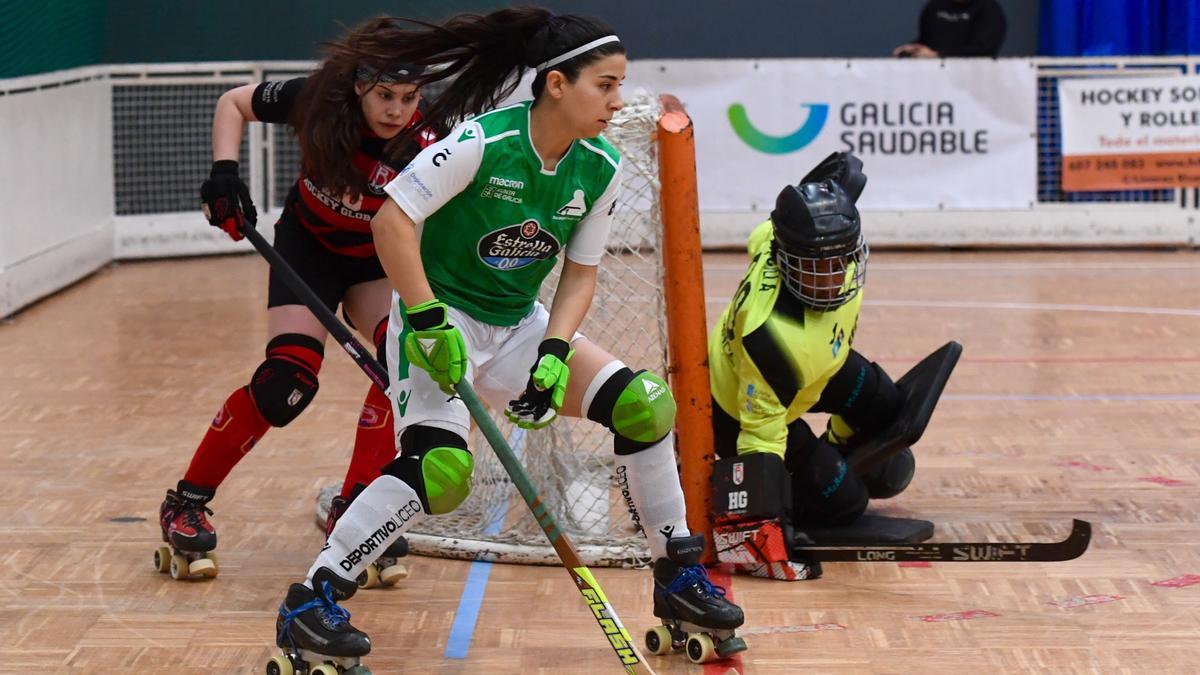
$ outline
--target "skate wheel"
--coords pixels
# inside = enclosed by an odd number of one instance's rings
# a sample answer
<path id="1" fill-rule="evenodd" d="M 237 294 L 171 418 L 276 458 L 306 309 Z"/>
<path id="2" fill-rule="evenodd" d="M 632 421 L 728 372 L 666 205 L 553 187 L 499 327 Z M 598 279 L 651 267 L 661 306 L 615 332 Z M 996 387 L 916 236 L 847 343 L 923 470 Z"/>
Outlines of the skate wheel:
<path id="1" fill-rule="evenodd" d="M 295 671 L 291 659 L 284 655 L 276 655 L 270 659 L 266 666 L 266 671 L 267 675 L 294 675 Z"/>
<path id="2" fill-rule="evenodd" d="M 328 663 L 323 663 L 310 670 L 308 675 L 338 675 L 338 669 L 335 665 Z"/>
<path id="3" fill-rule="evenodd" d="M 372 565 L 368 565 L 365 569 L 359 576 L 357 580 L 359 588 L 363 589 L 367 589 L 375 587 L 379 585 L 379 571 Z"/>
<path id="4" fill-rule="evenodd" d="M 187 578 L 189 574 L 189 562 L 185 555 L 176 554 L 171 557 L 169 570 L 172 578 L 178 580 Z"/>
<path id="5" fill-rule="evenodd" d="M 686 650 L 689 660 L 697 664 L 702 664 L 714 660 L 716 656 L 715 644 L 709 635 L 702 633 L 697 633 L 689 636 L 686 643 Z"/>
<path id="6" fill-rule="evenodd" d="M 159 546 L 156 550 L 154 556 L 154 565 L 158 573 L 165 573 L 170 570 L 172 553 L 169 547 L 165 546 Z"/>
<path id="7" fill-rule="evenodd" d="M 205 554 L 205 558 L 212 562 L 213 566 L 219 571 L 219 565 L 217 553 L 214 551 L 210 551 Z"/>
<path id="8" fill-rule="evenodd" d="M 409 573 L 405 565 L 398 564 L 394 564 L 386 567 L 379 571 L 378 576 L 379 583 L 385 586 L 394 586 L 400 581 L 407 578 Z"/>
<path id="9" fill-rule="evenodd" d="M 648 651 L 654 655 L 664 655 L 672 652 L 672 638 L 670 630 L 665 626 L 656 626 L 645 633 L 645 643 Z"/>
<path id="10" fill-rule="evenodd" d="M 206 558 L 202 558 L 190 562 L 188 566 L 190 576 L 200 576 L 208 578 L 215 578 L 218 572 L 217 565 L 211 560 Z"/>

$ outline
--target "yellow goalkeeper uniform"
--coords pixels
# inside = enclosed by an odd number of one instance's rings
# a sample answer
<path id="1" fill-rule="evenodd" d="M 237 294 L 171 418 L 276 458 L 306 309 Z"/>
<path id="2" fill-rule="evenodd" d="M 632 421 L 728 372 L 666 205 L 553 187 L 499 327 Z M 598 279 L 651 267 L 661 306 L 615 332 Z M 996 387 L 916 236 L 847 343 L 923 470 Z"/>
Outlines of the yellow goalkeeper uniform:
<path id="1" fill-rule="evenodd" d="M 755 227 L 747 242 L 752 264 L 708 340 L 711 394 L 722 410 L 741 424 L 736 447 L 738 454 L 769 452 L 784 457 L 789 425 L 816 404 L 830 378 L 841 368 L 850 352 L 863 296 L 861 291 L 845 304 L 827 311 L 810 310 L 783 287 L 771 249 L 774 236 L 770 219 Z"/>

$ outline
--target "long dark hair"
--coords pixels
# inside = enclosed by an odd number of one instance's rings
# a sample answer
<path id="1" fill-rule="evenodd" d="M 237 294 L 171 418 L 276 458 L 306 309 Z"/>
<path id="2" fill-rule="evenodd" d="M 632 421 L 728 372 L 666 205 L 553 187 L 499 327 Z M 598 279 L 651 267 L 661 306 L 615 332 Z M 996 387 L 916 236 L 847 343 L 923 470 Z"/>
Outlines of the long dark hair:
<path id="1" fill-rule="evenodd" d="M 421 126 L 449 128 L 463 119 L 495 107 L 514 92 L 524 71 L 597 39 L 613 34 L 611 27 L 601 20 L 577 15 L 555 15 L 541 7 L 515 7 L 502 9 L 486 14 L 458 14 L 439 24 L 408 18 L 394 18 L 390 26 L 382 27 L 359 40 L 343 43 L 341 56 L 354 60 L 375 59 L 385 63 L 400 62 L 429 67 L 415 82 L 420 86 L 447 80 L 449 85 L 430 104 Z M 534 99 L 540 98 L 548 70 L 560 71 L 573 83 L 586 65 L 608 55 L 626 52 L 620 42 L 614 41 L 599 46 L 538 73 L 532 85 Z M 416 127 L 403 135 L 409 136 L 422 130 Z M 401 24 L 413 24 L 419 28 L 403 29 Z"/>
<path id="2" fill-rule="evenodd" d="M 354 167 L 352 160 L 361 143 L 365 121 L 355 86 L 360 80 L 360 66 L 372 77 L 362 82 L 370 89 L 378 80 L 379 74 L 393 67 L 397 62 L 369 52 L 368 45 L 374 45 L 380 36 L 396 29 L 394 22 L 386 17 L 377 17 L 348 30 L 339 40 L 325 44 L 325 58 L 316 72 L 309 76 L 298 95 L 290 115 L 289 123 L 296 131 L 300 141 L 305 173 L 318 187 L 338 196 L 348 191 L 355 200 L 367 190 L 366 177 Z M 405 145 L 412 136 L 405 134 L 405 143 L 388 143 L 385 153 L 389 160 L 398 161 Z"/>

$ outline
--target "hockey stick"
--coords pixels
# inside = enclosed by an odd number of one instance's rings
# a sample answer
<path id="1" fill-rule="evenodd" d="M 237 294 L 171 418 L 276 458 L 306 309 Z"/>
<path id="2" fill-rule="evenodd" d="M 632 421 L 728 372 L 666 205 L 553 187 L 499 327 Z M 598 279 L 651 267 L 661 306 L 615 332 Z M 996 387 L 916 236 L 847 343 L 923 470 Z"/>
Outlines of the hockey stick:
<path id="1" fill-rule="evenodd" d="M 1091 536 L 1091 523 L 1074 518 L 1071 532 L 1066 539 L 1058 542 L 1038 543 L 950 542 L 906 545 L 864 546 L 799 546 L 792 549 L 793 554 L 815 560 L 841 562 L 903 562 L 918 561 L 941 562 L 1055 562 L 1072 560 L 1081 556 L 1088 548 Z"/>
<path id="2" fill-rule="evenodd" d="M 462 381 L 455 385 L 455 389 L 467 406 L 472 416 L 511 478 L 571 577 L 623 665 L 627 673 L 643 673 L 650 674 L 654 672 L 646 662 L 604 594 L 598 582 L 584 564 L 566 534 L 560 530 L 554 516 L 541 501 L 540 495 L 495 423 L 487 412 L 469 383 Z"/>
<path id="3" fill-rule="evenodd" d="M 267 261 L 271 268 L 282 276 L 289 289 L 296 293 L 359 367 L 384 394 L 388 393 L 388 375 L 385 369 L 364 347 L 322 302 L 318 297 L 282 257 L 253 226 L 243 225 L 239 226 L 239 230 Z"/>
<path id="4" fill-rule="evenodd" d="M 654 675 L 654 671 L 645 660 L 589 569 L 583 564 L 567 535 L 560 530 L 554 517 L 545 506 L 527 474 L 469 384 L 464 381 L 456 384 L 456 389 L 524 499 L 577 587 L 627 673 L 639 675 Z M 241 226 L 240 230 L 276 272 L 280 274 L 290 289 L 299 296 L 327 330 L 334 336 L 359 367 L 381 391 L 387 393 L 387 375 L 382 366 L 322 302 L 274 248 L 251 226 Z"/>

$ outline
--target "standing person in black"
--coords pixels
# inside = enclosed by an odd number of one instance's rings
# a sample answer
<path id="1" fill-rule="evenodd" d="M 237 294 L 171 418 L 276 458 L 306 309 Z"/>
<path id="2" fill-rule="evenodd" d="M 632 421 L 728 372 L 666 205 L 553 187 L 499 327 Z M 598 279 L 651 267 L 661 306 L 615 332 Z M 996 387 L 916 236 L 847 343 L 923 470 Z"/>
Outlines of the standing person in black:
<path id="1" fill-rule="evenodd" d="M 381 361 L 393 292 L 377 255 L 369 222 L 387 198 L 382 189 L 422 148 L 436 140 L 436 133 L 423 122 L 421 95 L 416 81 L 424 68 L 380 58 L 361 58 L 357 45 L 392 25 L 386 17 L 368 21 L 327 46 L 328 55 L 315 72 L 305 78 L 249 84 L 227 91 L 220 97 L 214 115 L 212 172 L 200 189 L 207 220 L 236 240 L 241 239 L 240 225 L 254 226 L 258 216 L 236 161 L 246 122 L 289 124 L 297 131 L 303 166 L 275 227 L 274 247 L 331 311 L 340 304 L 354 326 L 378 348 Z M 219 408 L 176 488 L 168 490 L 159 512 L 164 545 L 156 554 L 156 565 L 176 577 L 216 577 L 216 530 L 206 517 L 212 513 L 207 505 L 232 469 L 271 427 L 284 427 L 299 415 L 317 394 L 327 330 L 273 269 L 268 279 L 267 340 L 264 360 Z M 371 386 L 359 418 L 353 454 L 341 495 L 330 505 L 330 528 L 359 490 L 380 474 L 380 468 L 395 456 L 392 409 L 386 394 Z M 406 549 L 400 545 L 387 556 L 391 566 Z M 399 569 L 379 577 L 387 584 L 404 573 Z"/>
<path id="2" fill-rule="evenodd" d="M 997 0 L 928 0 L 921 13 L 919 21 L 919 34 L 915 41 L 897 47 L 892 51 L 895 57 L 938 58 L 943 57 L 997 57 L 1006 35 L 1007 24 L 1005 15 Z"/>

